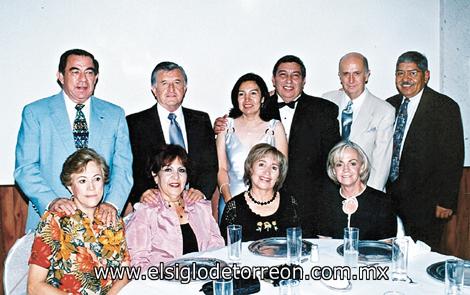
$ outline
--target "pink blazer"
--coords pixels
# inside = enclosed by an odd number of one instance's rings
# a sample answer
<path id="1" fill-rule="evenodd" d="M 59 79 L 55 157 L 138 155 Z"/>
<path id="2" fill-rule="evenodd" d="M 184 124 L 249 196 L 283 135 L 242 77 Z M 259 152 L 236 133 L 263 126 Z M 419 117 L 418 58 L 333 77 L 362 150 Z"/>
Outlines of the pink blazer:
<path id="1" fill-rule="evenodd" d="M 140 266 L 144 271 L 153 265 L 158 266 L 160 262 L 165 262 L 176 259 L 182 256 L 183 252 L 183 240 L 182 233 L 178 217 L 175 211 L 167 206 L 162 198 L 158 194 L 158 203 L 149 205 L 138 203 L 133 206 L 136 210 L 126 226 L 126 238 L 129 251 L 131 258 L 131 266 Z M 201 200 L 195 203 L 186 203 L 185 210 L 187 212 L 189 223 L 196 237 L 199 251 L 203 251 L 211 249 L 223 247 L 225 244 L 217 224 L 212 215 L 210 201 L 206 200 Z M 185 201 L 187 195 L 185 191 L 183 197 Z"/>

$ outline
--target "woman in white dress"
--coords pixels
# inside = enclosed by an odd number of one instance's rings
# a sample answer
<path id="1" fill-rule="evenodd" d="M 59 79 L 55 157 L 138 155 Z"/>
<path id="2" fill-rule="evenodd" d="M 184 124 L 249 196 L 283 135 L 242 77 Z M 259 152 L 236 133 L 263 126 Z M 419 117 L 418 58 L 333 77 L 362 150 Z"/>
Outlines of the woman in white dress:
<path id="1" fill-rule="evenodd" d="M 240 77 L 233 87 L 231 94 L 231 99 L 233 107 L 230 111 L 226 130 L 218 135 L 216 142 L 219 166 L 218 175 L 218 182 L 220 195 L 218 213 L 220 219 L 226 202 L 247 189 L 246 185 L 243 181 L 244 169 L 244 162 L 251 148 L 258 143 L 267 143 L 275 147 L 286 156 L 288 147 L 287 140 L 284 128 L 281 122 L 274 119 L 269 110 L 273 108 L 266 104 L 269 94 L 265 81 L 259 76 L 251 72 Z"/>

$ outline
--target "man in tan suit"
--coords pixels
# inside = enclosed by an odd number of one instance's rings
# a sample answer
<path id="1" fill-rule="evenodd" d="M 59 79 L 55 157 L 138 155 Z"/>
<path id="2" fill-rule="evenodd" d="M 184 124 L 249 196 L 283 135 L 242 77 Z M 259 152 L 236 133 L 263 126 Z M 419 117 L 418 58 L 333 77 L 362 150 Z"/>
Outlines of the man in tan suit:
<path id="1" fill-rule="evenodd" d="M 353 52 L 347 54 L 340 59 L 338 76 L 342 85 L 342 89 L 325 93 L 323 97 L 337 104 L 340 110 L 338 118 L 340 126 L 340 130 L 343 140 L 349 140 L 354 142 L 361 146 L 369 158 L 372 167 L 369 179 L 367 185 L 378 190 L 383 190 L 388 178 L 392 153 L 392 146 L 393 128 L 395 116 L 394 108 L 388 103 L 370 93 L 365 86 L 370 75 L 367 59 L 360 53 Z"/>

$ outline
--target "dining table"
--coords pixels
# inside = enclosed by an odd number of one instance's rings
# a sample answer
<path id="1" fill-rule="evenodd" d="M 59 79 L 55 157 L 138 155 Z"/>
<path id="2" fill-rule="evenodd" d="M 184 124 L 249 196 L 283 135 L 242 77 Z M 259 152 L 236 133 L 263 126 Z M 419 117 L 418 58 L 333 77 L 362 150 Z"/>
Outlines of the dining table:
<path id="1" fill-rule="evenodd" d="M 452 257 L 429 251 L 422 253 L 415 253 L 408 257 L 408 276 L 411 280 L 403 281 L 394 281 L 390 279 L 391 271 L 391 261 L 368 265 L 359 263 L 356 271 L 364 267 L 377 268 L 377 277 L 369 279 L 359 278 L 349 280 L 351 284 L 346 290 L 336 290 L 330 287 L 335 285 L 323 279 L 315 279 L 301 280 L 297 288 L 297 294 L 336 294 L 340 293 L 355 294 L 383 294 L 388 291 L 395 291 L 402 292 L 397 294 L 445 294 L 445 283 L 430 276 L 427 272 L 427 268 L 432 264 L 443 261 Z M 192 294 L 203 294 L 200 290 L 205 281 L 196 280 L 184 284 L 178 281 L 158 280 L 147 279 L 131 280 L 121 291 L 120 294 L 169 294 L 173 295 Z M 339 246 L 343 244 L 343 240 L 335 239 L 307 239 L 308 242 L 318 245 L 318 261 L 312 262 L 308 255 L 299 264 L 307 275 L 313 268 L 319 269 L 326 267 L 343 266 L 344 260 L 337 250 Z M 250 268 L 262 266 L 270 267 L 287 263 L 286 257 L 272 257 L 262 256 L 249 250 L 249 245 L 253 242 L 243 242 L 241 260 L 237 266 Z M 219 259 L 229 263 L 227 247 L 203 252 L 190 253 L 182 257 L 190 258 L 210 258 Z M 279 294 L 279 288 L 268 282 L 260 279 L 260 291 L 256 294 Z M 464 287 L 463 294 L 470 294 L 470 287 Z"/>

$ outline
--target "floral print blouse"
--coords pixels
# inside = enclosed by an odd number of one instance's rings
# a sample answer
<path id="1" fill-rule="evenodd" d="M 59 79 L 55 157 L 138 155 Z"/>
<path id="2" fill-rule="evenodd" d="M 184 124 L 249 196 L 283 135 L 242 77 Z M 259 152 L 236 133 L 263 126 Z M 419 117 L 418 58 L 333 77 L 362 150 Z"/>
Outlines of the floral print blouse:
<path id="1" fill-rule="evenodd" d="M 121 218 L 115 227 L 108 227 L 95 217 L 92 223 L 88 217 L 79 209 L 70 217 L 61 212 L 52 212 L 46 211 L 38 225 L 29 262 L 49 270 L 46 279 L 47 283 L 66 292 L 74 294 L 106 294 L 112 286 L 112 278 L 96 278 L 94 268 L 99 267 L 106 268 L 113 267 L 128 266 L 130 260 L 124 234 L 124 225 Z"/>

